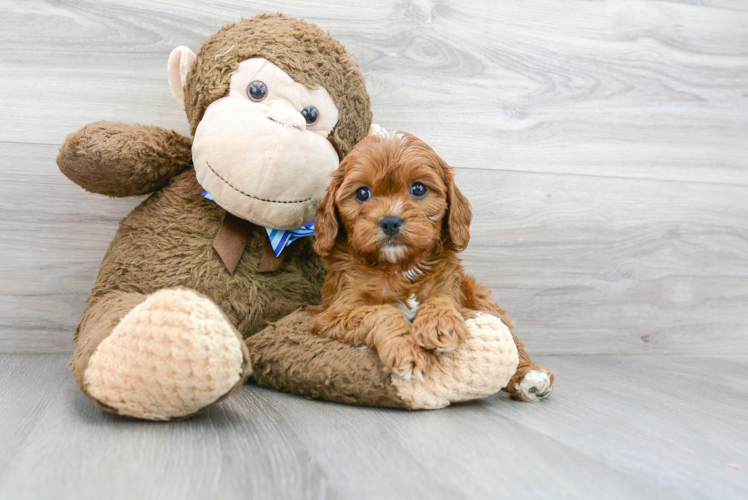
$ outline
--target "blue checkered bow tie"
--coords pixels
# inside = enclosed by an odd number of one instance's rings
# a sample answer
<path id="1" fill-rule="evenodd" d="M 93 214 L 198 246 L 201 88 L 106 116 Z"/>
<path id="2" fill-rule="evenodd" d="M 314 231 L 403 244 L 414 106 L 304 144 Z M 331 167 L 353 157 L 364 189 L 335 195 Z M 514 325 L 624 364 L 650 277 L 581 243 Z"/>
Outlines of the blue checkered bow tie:
<path id="1" fill-rule="evenodd" d="M 314 221 L 312 221 L 307 224 L 299 228 L 288 230 L 274 229 L 266 227 L 264 228 L 266 231 L 274 253 L 278 257 L 279 257 L 284 248 L 300 238 L 315 235 L 314 228 Z M 203 197 L 211 201 L 215 201 L 210 193 L 205 190 L 202 194 Z"/>

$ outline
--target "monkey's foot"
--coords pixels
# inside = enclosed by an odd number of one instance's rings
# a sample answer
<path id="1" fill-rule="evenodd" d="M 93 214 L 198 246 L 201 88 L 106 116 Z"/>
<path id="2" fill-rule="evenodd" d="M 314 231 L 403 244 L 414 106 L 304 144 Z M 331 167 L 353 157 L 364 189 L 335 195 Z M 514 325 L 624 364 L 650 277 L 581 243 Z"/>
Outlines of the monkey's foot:
<path id="1" fill-rule="evenodd" d="M 239 388 L 251 371 L 248 352 L 239 334 L 216 305 L 209 299 L 189 289 L 166 289 L 153 294 L 125 315 L 109 336 L 102 341 L 90 359 L 85 374 L 85 388 L 89 395 L 106 408 L 123 415 L 152 420 L 167 420 L 187 417 L 217 402 Z"/>
<path id="2" fill-rule="evenodd" d="M 464 316 L 468 333 L 467 338 L 455 351 L 438 353 L 438 360 L 426 381 L 404 379 L 391 375 L 391 382 L 396 387 L 398 396 L 405 402 L 410 409 L 433 409 L 445 407 L 452 403 L 483 398 L 495 393 L 505 386 L 516 371 L 519 359 L 516 345 L 509 329 L 498 317 L 486 313 L 471 311 Z"/>

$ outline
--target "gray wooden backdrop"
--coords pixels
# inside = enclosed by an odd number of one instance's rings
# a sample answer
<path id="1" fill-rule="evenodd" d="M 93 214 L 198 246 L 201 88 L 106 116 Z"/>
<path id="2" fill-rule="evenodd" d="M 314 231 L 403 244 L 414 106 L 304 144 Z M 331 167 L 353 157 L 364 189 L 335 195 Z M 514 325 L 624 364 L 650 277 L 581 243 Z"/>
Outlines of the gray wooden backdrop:
<path id="1" fill-rule="evenodd" d="M 110 199 L 85 192 L 60 175 L 54 160 L 64 136 L 86 123 L 102 119 L 157 125 L 188 133 L 186 118 L 168 90 L 165 66 L 171 48 L 185 44 L 195 49 L 221 25 L 262 12 L 280 11 L 318 24 L 343 42 L 364 70 L 378 124 L 411 132 L 432 145 L 458 172 L 458 183 L 474 204 L 473 240 L 464 255 L 467 266 L 510 313 L 532 354 L 682 353 L 747 353 L 748 345 L 748 2 L 739 0 L 647 1 L 444 1 L 440 0 L 328 1 L 79 1 L 1 0 L 0 5 L 0 295 L 0 351 L 66 352 L 72 350 L 71 336 L 116 223 L 142 199 Z"/>

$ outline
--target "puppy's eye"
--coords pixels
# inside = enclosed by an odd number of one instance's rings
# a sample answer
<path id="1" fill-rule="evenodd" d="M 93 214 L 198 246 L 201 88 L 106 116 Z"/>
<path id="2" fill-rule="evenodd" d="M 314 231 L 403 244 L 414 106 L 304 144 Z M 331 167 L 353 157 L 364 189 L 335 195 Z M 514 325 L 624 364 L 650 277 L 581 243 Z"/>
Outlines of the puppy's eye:
<path id="1" fill-rule="evenodd" d="M 302 115 L 305 119 L 307 124 L 312 124 L 316 122 L 318 118 L 319 113 L 317 108 L 313 106 L 305 107 L 301 112 Z"/>
<path id="2" fill-rule="evenodd" d="M 415 198 L 421 198 L 425 197 L 428 191 L 425 185 L 419 182 L 416 182 L 411 185 L 410 190 L 410 194 Z"/>
<path id="3" fill-rule="evenodd" d="M 248 85 L 247 90 L 247 94 L 250 99 L 256 102 L 261 101 L 266 98 L 268 93 L 268 89 L 265 83 L 261 81 L 253 81 Z"/>
<path id="4" fill-rule="evenodd" d="M 372 196 L 371 191 L 369 187 L 363 186 L 356 191 L 355 196 L 356 200 L 362 203 L 368 201 Z"/>

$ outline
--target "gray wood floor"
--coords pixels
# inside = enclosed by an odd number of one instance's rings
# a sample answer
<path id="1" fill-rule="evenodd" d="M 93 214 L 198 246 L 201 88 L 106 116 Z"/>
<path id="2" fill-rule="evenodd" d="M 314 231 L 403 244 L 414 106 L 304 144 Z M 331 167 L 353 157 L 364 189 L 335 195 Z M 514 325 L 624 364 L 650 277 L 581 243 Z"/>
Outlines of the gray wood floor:
<path id="1" fill-rule="evenodd" d="M 77 389 L 67 373 L 64 354 L 1 354 L 0 369 L 0 498 L 94 498 L 224 498 L 555 498 L 641 498 L 748 499 L 748 356 L 544 356 L 540 361 L 557 369 L 560 382 L 552 398 L 537 404 L 514 402 L 503 394 L 437 411 L 414 412 L 361 408 L 308 400 L 251 385 L 199 418 L 177 423 L 145 423 L 113 416 L 96 409 Z"/>

